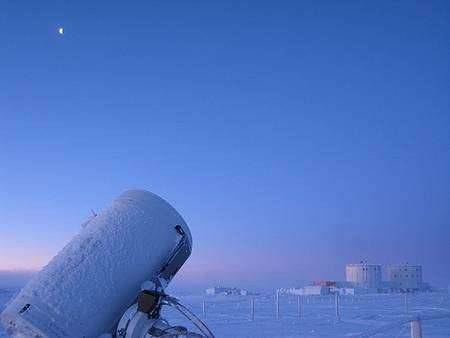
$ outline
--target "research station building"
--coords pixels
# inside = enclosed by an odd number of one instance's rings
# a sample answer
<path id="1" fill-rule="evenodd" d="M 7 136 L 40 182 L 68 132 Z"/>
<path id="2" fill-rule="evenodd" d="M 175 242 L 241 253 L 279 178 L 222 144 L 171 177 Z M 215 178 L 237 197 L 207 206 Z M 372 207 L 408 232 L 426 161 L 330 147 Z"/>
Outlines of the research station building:
<path id="1" fill-rule="evenodd" d="M 408 292 L 422 289 L 424 286 L 422 275 L 422 266 L 418 265 L 401 264 L 399 265 L 389 265 L 387 271 L 388 275 L 388 279 L 392 286 L 397 289 L 403 290 Z"/>
<path id="2" fill-rule="evenodd" d="M 380 288 L 382 283 L 382 276 L 381 265 L 375 264 L 370 264 L 362 262 L 355 264 L 346 264 L 346 281 L 351 283 L 356 286 L 367 288 L 371 288 L 376 289 Z"/>

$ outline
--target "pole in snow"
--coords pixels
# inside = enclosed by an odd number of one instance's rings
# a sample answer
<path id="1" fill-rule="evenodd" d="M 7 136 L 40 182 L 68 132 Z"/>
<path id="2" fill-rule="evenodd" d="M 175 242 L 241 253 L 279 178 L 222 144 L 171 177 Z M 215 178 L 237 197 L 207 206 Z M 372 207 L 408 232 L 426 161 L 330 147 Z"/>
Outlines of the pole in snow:
<path id="1" fill-rule="evenodd" d="M 410 326 L 411 330 L 410 332 L 411 334 L 411 338 L 422 338 L 422 330 L 420 318 L 418 318 L 410 322 Z"/>
<path id="2" fill-rule="evenodd" d="M 339 293 L 336 293 L 335 296 L 335 302 L 336 318 L 338 320 L 340 320 L 340 300 Z"/>
<path id="3" fill-rule="evenodd" d="M 279 319 L 280 314 L 279 312 L 280 308 L 279 307 L 279 292 L 277 289 L 276 294 L 276 305 L 275 303 L 276 310 L 275 308 L 276 312 L 276 319 Z"/>
<path id="4" fill-rule="evenodd" d="M 203 316 L 206 316 L 206 303 L 204 299 L 203 298 L 202 305 L 202 312 Z"/>
<path id="5" fill-rule="evenodd" d="M 299 294 L 297 298 L 298 314 L 299 318 L 303 317 L 302 316 L 302 309 L 303 297 L 300 295 Z"/>
<path id="6" fill-rule="evenodd" d="M 408 300 L 407 293 L 405 293 L 404 300 L 404 306 L 405 314 L 408 314 L 409 311 L 408 306 Z"/>
<path id="7" fill-rule="evenodd" d="M 254 297 L 251 297 L 251 321 L 254 321 L 255 305 L 255 301 Z"/>

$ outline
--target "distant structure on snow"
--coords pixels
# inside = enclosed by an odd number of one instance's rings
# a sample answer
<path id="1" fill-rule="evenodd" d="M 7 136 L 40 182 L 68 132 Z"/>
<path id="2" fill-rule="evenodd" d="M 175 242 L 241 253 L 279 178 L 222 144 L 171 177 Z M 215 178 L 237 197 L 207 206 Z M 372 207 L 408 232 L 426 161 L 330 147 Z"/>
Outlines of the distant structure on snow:
<path id="1" fill-rule="evenodd" d="M 387 269 L 389 285 L 391 288 L 403 290 L 407 292 L 411 292 L 418 291 L 427 287 L 423 282 L 422 275 L 422 266 L 416 265 L 400 264 L 402 265 L 390 265 Z"/>
<path id="2" fill-rule="evenodd" d="M 318 296 L 331 294 L 352 295 L 374 293 L 416 292 L 428 291 L 432 289 L 428 284 L 423 282 L 422 271 L 422 266 L 405 264 L 395 265 L 389 265 L 387 268 L 387 280 L 383 282 L 382 275 L 382 266 L 378 264 L 371 264 L 361 261 L 360 263 L 352 264 L 346 264 L 346 281 L 330 281 L 328 280 L 316 281 L 309 285 L 303 287 L 293 288 L 282 288 L 277 290 L 278 293 L 295 295 Z"/>
<path id="3" fill-rule="evenodd" d="M 257 293 L 251 292 L 247 290 L 238 288 L 222 287 L 211 287 L 207 289 L 206 290 L 206 294 L 209 295 L 227 295 L 242 296 L 257 295 Z"/>
<path id="4" fill-rule="evenodd" d="M 382 282 L 382 278 L 381 265 L 375 264 L 370 264 L 362 262 L 355 264 L 346 264 L 346 281 L 354 284 L 354 286 L 366 288 L 372 288 L 376 289 L 381 287 Z"/>

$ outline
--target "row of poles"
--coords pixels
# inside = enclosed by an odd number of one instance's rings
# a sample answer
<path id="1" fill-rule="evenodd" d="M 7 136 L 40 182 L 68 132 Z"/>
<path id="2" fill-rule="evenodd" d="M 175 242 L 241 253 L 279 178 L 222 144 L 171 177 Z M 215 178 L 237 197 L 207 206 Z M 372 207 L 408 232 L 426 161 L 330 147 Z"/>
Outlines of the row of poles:
<path id="1" fill-rule="evenodd" d="M 335 311 L 335 316 L 338 321 L 341 317 L 341 300 L 340 296 L 337 292 L 334 297 Z M 298 316 L 300 319 L 303 315 L 303 311 L 304 297 L 301 295 L 297 295 L 297 310 Z M 279 292 L 276 292 L 275 301 L 275 310 L 276 318 L 279 319 L 280 317 L 280 297 Z M 255 313 L 255 298 L 251 296 L 250 303 L 250 317 L 253 322 Z M 407 294 L 405 294 L 404 299 L 404 310 L 407 315 L 409 312 L 409 307 Z M 206 303 L 203 299 L 202 306 L 202 312 L 203 316 L 206 316 Z"/>
<path id="2" fill-rule="evenodd" d="M 298 316 L 300 319 L 303 315 L 303 296 L 298 294 L 297 299 L 297 310 Z M 337 320 L 340 320 L 340 296 L 336 292 L 335 297 L 335 315 Z M 280 299 L 279 292 L 276 292 L 276 303 L 275 301 L 276 318 L 279 319 L 280 317 Z"/>
<path id="3" fill-rule="evenodd" d="M 422 327 L 420 319 L 417 318 L 410 321 L 410 338 L 422 338 Z M 341 316 L 340 309 L 340 301 L 341 303 L 340 295 L 336 293 L 334 298 L 335 308 L 335 314 L 336 320 L 340 320 Z M 298 316 L 300 319 L 303 315 L 303 305 L 304 297 L 301 295 L 297 295 L 297 308 Z M 276 319 L 280 319 L 280 296 L 277 290 L 275 298 L 275 305 Z M 250 303 L 250 320 L 254 322 L 255 316 L 255 298 L 251 296 Z M 408 297 L 405 293 L 404 300 L 404 306 L 406 315 L 409 312 Z M 206 317 L 206 302 L 203 298 L 202 307 L 202 312 L 204 317 Z"/>
<path id="4" fill-rule="evenodd" d="M 300 319 L 303 315 L 303 296 L 299 295 L 297 297 L 297 306 L 298 316 Z M 337 293 L 335 296 L 335 309 L 336 317 L 339 321 L 340 317 L 340 298 Z M 275 306 L 276 318 L 279 319 L 280 317 L 280 297 L 278 291 L 276 294 Z M 251 321 L 254 321 L 255 315 L 255 298 L 251 296 L 250 303 L 250 317 Z M 202 305 L 202 313 L 205 318 L 206 315 L 206 302 L 203 298 Z"/>

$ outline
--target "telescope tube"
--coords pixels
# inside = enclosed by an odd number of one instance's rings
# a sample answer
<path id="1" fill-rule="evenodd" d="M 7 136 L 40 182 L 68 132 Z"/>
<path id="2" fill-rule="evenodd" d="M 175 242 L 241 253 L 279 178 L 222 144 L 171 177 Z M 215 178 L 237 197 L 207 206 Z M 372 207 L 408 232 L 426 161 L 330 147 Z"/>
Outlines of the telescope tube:
<path id="1" fill-rule="evenodd" d="M 165 273 L 167 284 L 191 253 L 192 240 L 189 228 L 179 213 L 167 202 L 153 193 L 141 190 L 131 190 L 125 192 L 112 202 L 111 206 L 88 221 L 83 228 L 21 291 L 6 308 L 0 317 L 9 334 L 16 337 L 98 337 L 101 333 L 112 332 L 114 326 L 139 293 L 142 281 L 153 279 Z M 183 242 L 183 255 L 174 258 L 174 254 Z M 167 266 L 176 260 L 177 266 Z"/>

